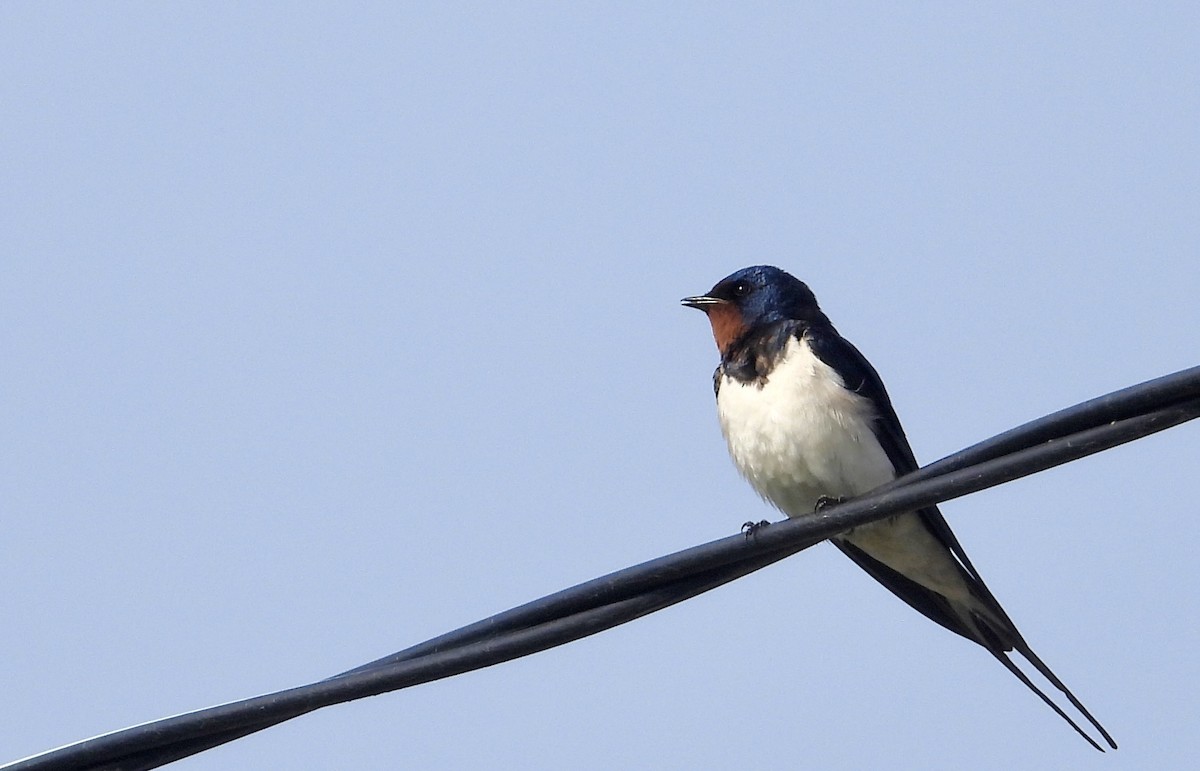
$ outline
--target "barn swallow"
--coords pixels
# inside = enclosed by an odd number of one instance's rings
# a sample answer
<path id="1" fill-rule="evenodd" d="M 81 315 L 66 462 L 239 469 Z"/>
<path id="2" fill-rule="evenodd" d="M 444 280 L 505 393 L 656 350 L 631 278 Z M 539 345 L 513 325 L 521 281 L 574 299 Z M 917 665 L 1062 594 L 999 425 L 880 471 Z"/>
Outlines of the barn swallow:
<path id="1" fill-rule="evenodd" d="M 721 358 L 713 377 L 720 425 L 736 467 L 760 495 L 790 517 L 804 516 L 826 502 L 860 495 L 899 476 L 915 471 L 918 465 L 880 377 L 864 356 L 836 331 L 807 285 L 777 267 L 755 266 L 731 274 L 703 295 L 684 298 L 681 304 L 706 312 Z M 982 646 L 1098 750 L 1104 749 L 1018 667 L 1008 654 L 1018 652 L 1083 715 L 1113 750 L 1117 746 L 1110 735 L 1029 646 L 981 578 L 935 505 L 854 528 L 831 538 L 835 546 L 887 589 L 936 623 Z"/>

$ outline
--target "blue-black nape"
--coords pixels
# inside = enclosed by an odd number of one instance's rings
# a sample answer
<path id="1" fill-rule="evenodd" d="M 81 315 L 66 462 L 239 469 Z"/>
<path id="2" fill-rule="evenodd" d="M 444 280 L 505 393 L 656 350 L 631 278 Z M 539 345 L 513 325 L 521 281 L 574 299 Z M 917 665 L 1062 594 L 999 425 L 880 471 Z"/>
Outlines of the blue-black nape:
<path id="1" fill-rule="evenodd" d="M 726 300 L 738 306 L 746 323 L 752 324 L 783 319 L 815 319 L 823 316 L 814 295 L 806 284 L 780 268 L 765 265 L 742 268 L 718 282 L 708 295 Z"/>

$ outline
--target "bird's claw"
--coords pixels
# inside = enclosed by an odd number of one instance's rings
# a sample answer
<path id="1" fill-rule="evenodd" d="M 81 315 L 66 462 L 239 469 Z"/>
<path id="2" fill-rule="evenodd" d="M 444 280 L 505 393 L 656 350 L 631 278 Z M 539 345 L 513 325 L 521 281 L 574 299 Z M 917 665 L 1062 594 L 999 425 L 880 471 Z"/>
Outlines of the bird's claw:
<path id="1" fill-rule="evenodd" d="M 753 536 L 762 528 L 770 524 L 768 520 L 762 520 L 758 522 L 750 521 L 745 522 L 742 526 L 741 529 L 742 534 L 748 538 Z"/>
<path id="2" fill-rule="evenodd" d="M 846 501 L 847 499 L 843 497 L 835 497 L 822 495 L 817 500 L 814 507 L 814 512 L 820 512 L 829 507 L 838 505 Z"/>

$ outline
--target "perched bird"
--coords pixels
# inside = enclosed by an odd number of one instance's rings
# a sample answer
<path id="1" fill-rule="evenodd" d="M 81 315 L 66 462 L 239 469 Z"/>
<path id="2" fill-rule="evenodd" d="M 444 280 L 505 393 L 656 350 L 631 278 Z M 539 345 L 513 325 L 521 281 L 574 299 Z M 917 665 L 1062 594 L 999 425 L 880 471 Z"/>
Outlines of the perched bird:
<path id="1" fill-rule="evenodd" d="M 807 285 L 776 267 L 758 266 L 743 269 L 718 282 L 707 294 L 682 299 L 682 304 L 706 312 L 721 358 L 714 379 L 720 425 L 736 467 L 760 495 L 790 517 L 806 515 L 827 500 L 857 496 L 919 467 L 881 380 L 865 357 L 835 330 Z M 1020 670 L 1007 654 L 1015 650 L 1067 698 L 1114 750 L 1117 746 L 1110 735 L 1031 649 L 981 578 L 935 505 L 848 530 L 830 540 L 847 556 L 898 597 L 940 625 L 984 647 L 1093 746 L 1104 749 Z"/>

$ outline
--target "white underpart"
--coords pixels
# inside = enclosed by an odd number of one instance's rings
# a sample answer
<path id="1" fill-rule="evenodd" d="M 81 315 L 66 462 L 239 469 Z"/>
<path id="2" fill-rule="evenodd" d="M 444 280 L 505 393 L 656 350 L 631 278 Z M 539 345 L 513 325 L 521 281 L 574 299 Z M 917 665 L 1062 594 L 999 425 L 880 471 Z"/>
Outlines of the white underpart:
<path id="1" fill-rule="evenodd" d="M 762 497 L 791 517 L 812 513 L 820 496 L 839 498 L 860 495 L 894 478 L 894 467 L 873 432 L 874 410 L 870 399 L 847 390 L 839 374 L 817 357 L 805 341 L 792 339 L 762 386 L 723 376 L 717 399 L 720 424 L 736 467 Z M 844 539 L 906 576 L 952 599 L 971 600 L 954 557 L 926 530 L 915 514 L 903 514 L 881 522 L 857 528 Z"/>
<path id="2" fill-rule="evenodd" d="M 724 375 L 717 398 L 721 427 L 736 466 L 758 493 L 791 517 L 811 513 L 820 496 L 841 497 L 857 495 L 894 478 L 893 466 L 872 431 L 873 409 L 870 399 L 847 391 L 839 374 L 813 354 L 807 343 L 793 338 L 763 385 L 743 383 Z"/>

